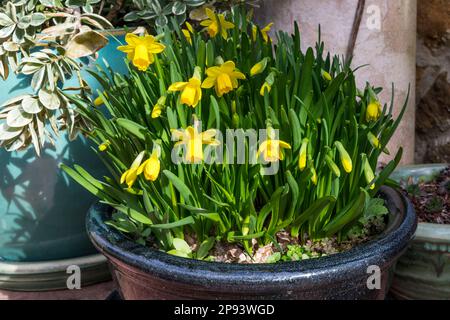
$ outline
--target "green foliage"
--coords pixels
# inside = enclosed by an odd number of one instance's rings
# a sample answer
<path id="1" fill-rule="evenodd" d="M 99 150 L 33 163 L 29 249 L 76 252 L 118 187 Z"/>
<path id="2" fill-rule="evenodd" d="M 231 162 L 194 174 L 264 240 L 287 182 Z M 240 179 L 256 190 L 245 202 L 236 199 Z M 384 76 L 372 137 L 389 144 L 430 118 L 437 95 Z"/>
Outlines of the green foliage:
<path id="1" fill-rule="evenodd" d="M 95 30 L 113 27 L 110 23 L 100 15 L 93 13 L 92 5 L 97 4 L 98 0 L 75 1 L 69 0 L 63 2 L 59 0 L 16 0 L 12 1 L 3 1 L 0 10 L 0 76 L 5 80 L 11 72 L 31 77 L 31 87 L 35 93 L 16 97 L 0 106 L 0 146 L 12 151 L 25 149 L 32 144 L 39 155 L 46 142 L 53 144 L 60 131 L 67 130 L 70 139 L 75 139 L 79 130 L 84 124 L 67 98 L 66 95 L 90 96 L 90 90 L 80 76 L 80 66 L 76 59 L 87 56 L 92 56 L 107 43 L 107 38 Z M 77 76 L 80 84 L 78 88 L 64 88 L 65 80 Z"/>
<path id="2" fill-rule="evenodd" d="M 183 34 L 175 18 L 171 20 L 171 28 L 160 28 L 158 38 L 167 47 L 164 52 L 155 56 L 155 61 L 146 72 L 137 71 L 131 64 L 129 76 L 116 75 L 112 70 L 98 70 L 92 73 L 104 85 L 105 93 L 99 93 L 105 104 L 106 112 L 93 108 L 82 99 L 73 99 L 81 116 L 94 129 L 87 134 L 99 146 L 108 141 L 108 149 L 97 152 L 111 171 L 110 176 L 103 179 L 93 178 L 78 168 L 64 170 L 98 198 L 123 213 L 118 220 L 112 217 L 112 222 L 134 239 L 141 239 L 146 225 L 150 226 L 152 239 L 164 250 L 179 254 L 181 250 L 173 244 L 174 239 L 183 239 L 185 234 L 193 234 L 201 249 L 195 254 L 203 259 L 215 241 L 239 242 L 250 253 L 252 238 L 262 245 L 271 243 L 279 231 L 287 230 L 302 241 L 305 233 L 311 241 L 337 235 L 340 240 L 364 218 L 381 215 L 386 212 L 381 200 L 373 198 L 400 161 L 402 151 L 381 171 L 376 173 L 377 161 L 396 129 L 407 104 L 398 119 L 392 118 L 393 105 L 385 106 L 376 121 L 367 122 L 365 110 L 381 90 L 368 84 L 363 90 L 357 90 L 354 71 L 338 58 L 325 53 L 320 39 L 315 49 L 300 50 L 300 35 L 297 25 L 292 36 L 282 32 L 277 33 L 277 45 L 265 41 L 258 29 L 253 39 L 254 24 L 248 20 L 246 10 L 236 8 L 225 18 L 236 26 L 229 31 L 228 39 L 218 36 L 211 38 L 202 30 L 191 35 L 192 44 Z M 226 132 L 229 128 L 256 129 L 277 129 L 281 140 L 290 144 L 291 150 L 286 149 L 276 175 L 261 175 L 264 164 L 249 161 L 251 155 L 241 164 L 176 164 L 170 159 L 174 143 L 171 139 L 171 131 L 192 125 L 195 119 L 202 120 L 202 131 L 213 128 Z M 246 75 L 246 80 L 239 80 L 240 87 L 220 97 L 212 89 L 204 89 L 200 103 L 194 108 L 181 104 L 179 93 L 166 92 L 173 82 L 188 81 L 197 66 L 205 79 L 205 69 L 221 61 L 234 61 L 238 69 Z M 155 181 L 147 181 L 141 174 L 131 189 L 120 183 L 120 178 L 143 150 L 148 158 L 154 148 L 160 148 L 161 173 Z M 305 253 L 298 247 L 291 247 L 286 255 L 290 259 L 301 259 Z M 151 118 L 152 109 L 165 96 L 161 117 Z M 263 59 L 266 65 L 262 72 L 251 77 L 251 68 Z M 270 81 L 271 89 L 261 96 L 261 86 Z M 379 145 L 371 143 L 367 138 L 369 132 L 379 140 Z M 253 149 L 246 138 L 242 143 L 248 151 Z M 304 166 L 299 166 L 302 154 L 306 157 Z M 274 262 L 282 258 L 277 255 L 271 258 Z M 223 143 L 224 154 L 228 147 Z"/>
<path id="3" fill-rule="evenodd" d="M 210 8 L 216 7 L 222 10 L 229 10 L 232 6 L 242 4 L 248 4 L 255 7 L 260 0 L 174 0 L 132 0 L 131 10 L 123 17 L 126 22 L 144 21 L 152 26 L 163 27 L 167 25 L 171 17 L 175 18 L 178 24 L 182 24 L 189 17 L 194 20 L 200 20 L 205 17 L 204 8 L 206 6 Z"/>

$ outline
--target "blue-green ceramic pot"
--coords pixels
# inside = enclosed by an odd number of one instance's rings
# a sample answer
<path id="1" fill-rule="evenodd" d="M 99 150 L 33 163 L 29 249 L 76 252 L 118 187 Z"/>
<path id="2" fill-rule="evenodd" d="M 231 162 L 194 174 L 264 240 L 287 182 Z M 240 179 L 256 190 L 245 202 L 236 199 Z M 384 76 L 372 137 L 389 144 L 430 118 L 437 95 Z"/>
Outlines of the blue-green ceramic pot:
<path id="1" fill-rule="evenodd" d="M 405 254 L 400 258 L 396 266 L 394 279 L 392 285 L 391 291 L 396 298 L 401 299 L 429 299 L 450 300 L 450 225 L 446 225 L 429 223 L 419 223 L 414 238 Z M 402 180 L 406 181 L 410 176 L 416 181 L 430 181 L 434 179 L 437 174 L 448 166 L 445 164 L 433 164 L 429 165 L 418 165 L 399 168 L 391 177 L 398 181 Z"/>
<path id="2" fill-rule="evenodd" d="M 62 135 L 54 147 L 49 145 L 38 158 L 32 148 L 26 151 L 9 153 L 2 148 L 0 152 L 0 262 L 30 262 L 74 258 L 96 253 L 87 236 L 84 225 L 85 214 L 94 201 L 94 197 L 59 169 L 59 164 L 64 163 L 70 166 L 76 163 L 94 173 L 100 173 L 105 169 L 90 148 L 89 144 L 83 137 L 69 143 L 67 135 Z M 123 33 L 114 31 L 108 34 L 110 43 L 99 52 L 99 64 L 105 59 L 114 71 L 124 74 L 127 69 L 123 54 L 115 48 L 123 41 Z M 6 81 L 0 81 L 0 105 L 11 98 L 24 93 L 32 93 L 30 86 L 30 78 L 11 74 Z M 82 75 L 92 87 L 95 93 L 100 86 L 85 70 Z M 94 61 L 82 60 L 86 67 L 93 67 Z M 76 79 L 66 82 L 67 86 L 77 85 Z"/>

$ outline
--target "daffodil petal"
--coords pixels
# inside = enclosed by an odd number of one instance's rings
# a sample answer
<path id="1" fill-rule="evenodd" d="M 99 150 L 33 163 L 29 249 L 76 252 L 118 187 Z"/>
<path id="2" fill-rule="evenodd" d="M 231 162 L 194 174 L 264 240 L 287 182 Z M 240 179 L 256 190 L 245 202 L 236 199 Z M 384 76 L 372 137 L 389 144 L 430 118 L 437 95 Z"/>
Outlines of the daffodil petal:
<path id="1" fill-rule="evenodd" d="M 168 91 L 172 92 L 181 91 L 188 85 L 188 82 L 176 82 L 169 86 Z"/>

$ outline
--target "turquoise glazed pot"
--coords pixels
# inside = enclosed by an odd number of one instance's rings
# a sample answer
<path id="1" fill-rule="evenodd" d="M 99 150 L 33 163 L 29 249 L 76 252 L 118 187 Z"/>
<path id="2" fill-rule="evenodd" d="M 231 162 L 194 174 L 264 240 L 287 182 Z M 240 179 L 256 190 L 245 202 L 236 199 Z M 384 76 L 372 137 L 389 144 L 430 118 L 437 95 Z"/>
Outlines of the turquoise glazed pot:
<path id="1" fill-rule="evenodd" d="M 428 223 L 419 223 L 414 238 L 405 254 L 399 260 L 395 269 L 395 276 L 392 285 L 391 292 L 397 299 L 433 299 L 450 300 L 450 225 L 444 225 Z M 448 165 L 442 164 L 435 164 L 433 165 L 421 165 L 404 167 L 399 169 L 391 177 L 398 181 L 407 179 L 411 176 L 415 180 L 431 181 L 441 171 Z"/>
<path id="2" fill-rule="evenodd" d="M 94 201 L 94 197 L 59 169 L 59 164 L 64 163 L 68 165 L 79 164 L 94 174 L 104 172 L 104 167 L 92 151 L 86 140 L 81 138 L 69 143 L 67 136 L 63 134 L 58 140 L 55 147 L 49 145 L 38 158 L 32 148 L 26 151 L 9 153 L 1 148 L 0 153 L 0 262 L 31 262 L 66 259 L 94 254 L 96 250 L 90 243 L 84 228 L 85 214 Z M 125 73 L 127 69 L 123 54 L 116 49 L 124 39 L 123 32 L 113 31 L 107 33 L 110 41 L 108 45 L 99 52 L 99 62 L 106 60 L 113 70 L 120 73 Z M 11 74 L 6 81 L 0 81 L 1 92 L 0 105 L 11 98 L 24 93 L 32 93 L 30 86 L 30 78 Z M 98 83 L 84 70 L 83 77 L 91 85 L 94 93 L 100 88 Z M 94 61 L 82 60 L 86 67 L 94 67 Z M 77 85 L 76 79 L 66 82 L 66 86 Z"/>

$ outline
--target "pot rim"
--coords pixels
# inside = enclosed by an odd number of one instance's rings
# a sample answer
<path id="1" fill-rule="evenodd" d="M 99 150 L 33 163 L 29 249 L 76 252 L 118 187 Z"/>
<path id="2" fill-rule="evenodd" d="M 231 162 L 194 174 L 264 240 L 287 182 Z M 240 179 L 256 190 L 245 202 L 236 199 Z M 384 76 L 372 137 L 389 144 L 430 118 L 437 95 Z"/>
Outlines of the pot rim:
<path id="1" fill-rule="evenodd" d="M 422 222 L 419 223 L 415 234 L 414 241 L 426 242 L 441 243 L 450 243 L 450 224 L 444 224 L 428 223 Z"/>
<path id="2" fill-rule="evenodd" d="M 268 286 L 279 285 L 287 281 L 293 283 L 301 281 L 304 286 L 309 286 L 312 290 L 317 284 L 317 278 L 329 283 L 336 283 L 336 279 L 343 281 L 359 276 L 367 278 L 368 274 L 367 267 L 373 265 L 380 266 L 380 269 L 386 269 L 403 253 L 414 234 L 417 225 L 417 221 L 414 210 L 409 200 L 397 191 L 388 187 L 383 187 L 380 191 L 380 195 L 386 199 L 390 215 L 390 221 L 385 231 L 376 238 L 364 244 L 354 247 L 348 251 L 320 258 L 293 262 L 280 262 L 273 264 L 236 264 L 202 261 L 174 256 L 158 250 L 138 244 L 127 239 L 123 234 L 104 223 L 113 209 L 109 206 L 98 203 L 92 206 L 88 213 L 86 222 L 88 234 L 94 245 L 113 263 L 118 260 L 137 270 L 163 279 L 200 285 L 209 285 L 212 281 L 216 284 L 224 284 L 237 283 L 250 285 L 260 283 L 263 278 L 268 280 Z"/>

